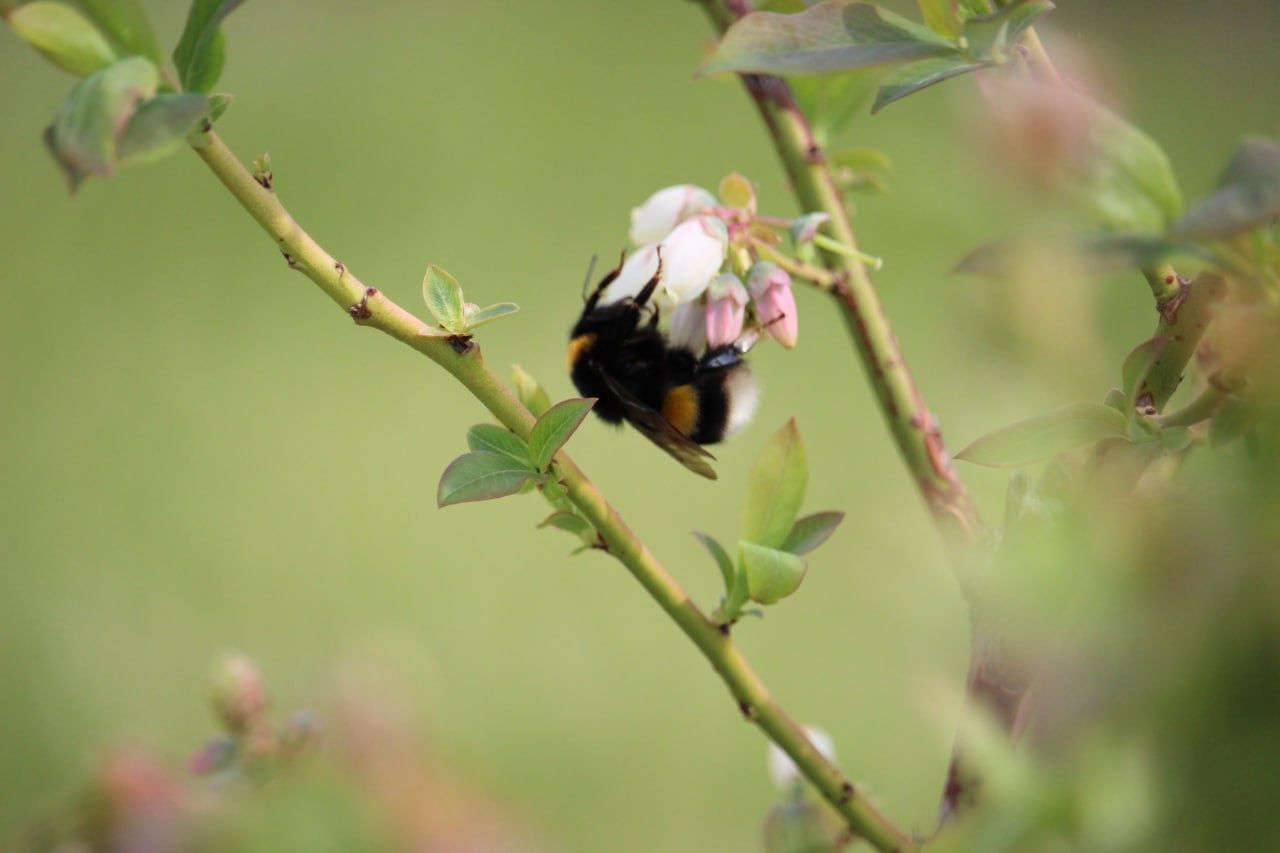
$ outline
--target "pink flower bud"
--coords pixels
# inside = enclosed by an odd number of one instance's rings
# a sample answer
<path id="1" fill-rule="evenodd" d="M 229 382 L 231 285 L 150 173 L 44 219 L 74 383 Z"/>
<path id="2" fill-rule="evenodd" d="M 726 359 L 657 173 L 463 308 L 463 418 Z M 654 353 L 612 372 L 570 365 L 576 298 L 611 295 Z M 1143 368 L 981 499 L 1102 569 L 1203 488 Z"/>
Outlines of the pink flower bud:
<path id="1" fill-rule="evenodd" d="M 656 192 L 640 206 L 631 211 L 630 240 L 637 245 L 658 242 L 681 222 L 702 210 L 716 204 L 716 199 L 709 191 L 693 185 L 686 184 L 667 187 Z"/>
<path id="2" fill-rule="evenodd" d="M 745 318 L 745 310 L 749 300 L 749 294 L 738 277 L 732 273 L 722 273 L 707 287 L 707 303 L 705 323 L 707 346 L 714 348 L 733 343 L 741 335 Z"/>
<path id="3" fill-rule="evenodd" d="M 268 705 L 265 686 L 259 671 L 252 661 L 242 656 L 229 656 L 216 667 L 211 678 L 211 696 L 214 709 L 228 730 L 233 733 L 244 733 L 262 720 Z"/>
<path id="4" fill-rule="evenodd" d="M 758 262 L 752 268 L 748 278 L 748 288 L 754 301 L 760 322 L 766 332 L 786 348 L 794 348 L 798 337 L 798 319 L 797 308 L 791 285 L 791 277 L 786 271 L 769 262 Z"/>

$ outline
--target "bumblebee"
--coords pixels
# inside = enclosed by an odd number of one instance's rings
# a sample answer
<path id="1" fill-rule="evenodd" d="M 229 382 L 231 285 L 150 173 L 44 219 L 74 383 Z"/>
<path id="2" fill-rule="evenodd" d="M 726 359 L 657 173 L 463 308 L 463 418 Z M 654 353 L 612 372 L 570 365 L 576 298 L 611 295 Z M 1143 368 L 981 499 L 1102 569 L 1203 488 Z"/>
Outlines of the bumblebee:
<path id="1" fill-rule="evenodd" d="M 758 400 L 757 388 L 743 358 L 750 344 L 743 341 L 706 349 L 699 355 L 687 346 L 675 343 L 658 327 L 659 311 L 651 299 L 662 278 L 662 262 L 660 253 L 656 273 L 635 296 L 600 305 L 602 292 L 620 275 L 621 264 L 605 276 L 586 300 L 583 313 L 571 332 L 567 361 L 572 380 L 582 395 L 597 398 L 593 411 L 605 421 L 616 425 L 626 421 L 683 465 L 703 477 L 717 479 L 709 461 L 715 458 L 702 446 L 720 442 L 749 422 Z"/>

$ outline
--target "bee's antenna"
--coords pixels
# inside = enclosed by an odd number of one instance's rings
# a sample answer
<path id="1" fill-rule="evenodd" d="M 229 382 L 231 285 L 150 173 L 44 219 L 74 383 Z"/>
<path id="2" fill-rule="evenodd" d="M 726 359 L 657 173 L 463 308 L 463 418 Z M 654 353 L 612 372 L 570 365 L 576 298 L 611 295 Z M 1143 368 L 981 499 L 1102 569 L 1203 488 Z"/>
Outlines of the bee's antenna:
<path id="1" fill-rule="evenodd" d="M 587 291 L 593 277 L 594 272 L 598 259 L 598 255 L 594 254 L 592 256 L 583 282 L 581 291 L 582 299 L 585 302 L 587 298 Z"/>

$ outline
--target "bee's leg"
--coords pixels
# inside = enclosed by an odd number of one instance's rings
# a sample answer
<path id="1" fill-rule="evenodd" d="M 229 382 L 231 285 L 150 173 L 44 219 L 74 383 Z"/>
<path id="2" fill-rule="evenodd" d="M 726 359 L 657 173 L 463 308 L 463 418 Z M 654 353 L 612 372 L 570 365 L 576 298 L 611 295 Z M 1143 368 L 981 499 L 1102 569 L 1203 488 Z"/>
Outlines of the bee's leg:
<path id="1" fill-rule="evenodd" d="M 646 305 L 656 289 L 660 281 L 663 269 L 663 262 L 660 244 L 656 249 L 658 261 L 657 267 L 652 277 L 638 293 L 634 299 L 634 303 L 639 306 Z"/>
<path id="2" fill-rule="evenodd" d="M 617 266 L 602 278 L 586 301 L 584 313 L 589 312 L 594 309 L 602 293 L 619 275 L 625 262 L 627 250 L 623 249 Z M 591 275 L 589 270 L 588 277 Z"/>

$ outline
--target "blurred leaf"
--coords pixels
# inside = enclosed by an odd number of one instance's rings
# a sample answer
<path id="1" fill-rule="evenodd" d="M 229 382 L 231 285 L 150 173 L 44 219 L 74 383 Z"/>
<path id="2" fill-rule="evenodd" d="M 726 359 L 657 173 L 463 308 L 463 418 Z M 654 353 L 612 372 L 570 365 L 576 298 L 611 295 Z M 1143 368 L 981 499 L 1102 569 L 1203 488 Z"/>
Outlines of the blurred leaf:
<path id="1" fill-rule="evenodd" d="M 1128 398 L 1122 390 L 1117 388 L 1112 388 L 1107 393 L 1104 400 L 1104 404 L 1127 416 L 1131 409 Z"/>
<path id="2" fill-rule="evenodd" d="M 870 190 L 879 193 L 887 192 L 886 174 L 892 169 L 889 157 L 881 150 L 869 147 L 853 147 L 829 153 L 828 160 L 832 168 L 833 175 L 839 184 L 842 191 Z"/>
<path id="3" fill-rule="evenodd" d="M 843 847 L 836 842 L 840 829 L 831 825 L 831 819 L 824 813 L 823 808 L 809 799 L 796 797 L 788 799 L 772 807 L 765 819 L 762 831 L 763 850 L 767 853 L 834 853 Z"/>
<path id="4" fill-rule="evenodd" d="M 727 594 L 731 593 L 735 582 L 736 573 L 735 568 L 729 555 L 716 539 L 709 535 L 698 531 L 693 531 L 694 536 L 712 556 L 721 572 Z"/>
<path id="5" fill-rule="evenodd" d="M 158 67 L 163 66 L 165 60 L 155 33 L 145 12 L 137 0 L 75 0 L 120 50 L 122 55 L 138 54 L 147 57 Z"/>
<path id="6" fill-rule="evenodd" d="M 117 160 L 121 166 L 151 162 L 166 156 L 182 146 L 189 132 L 205 116 L 209 106 L 209 100 L 205 95 L 161 93 L 140 106 L 126 127 L 118 144 Z"/>
<path id="7" fill-rule="evenodd" d="M 1080 207 L 1112 230 L 1160 233 L 1181 214 L 1182 198 L 1168 158 L 1162 148 L 1147 135 L 1097 102 L 1082 95 L 1077 95 L 1085 108 L 1090 133 L 1091 151 L 1078 174 L 1065 182 L 1067 193 Z"/>
<path id="8" fill-rule="evenodd" d="M 512 366 L 513 383 L 518 397 L 524 406 L 536 417 L 540 417 L 552 406 L 549 395 L 536 379 L 521 366 L 517 364 Z"/>
<path id="9" fill-rule="evenodd" d="M 86 76 L 110 65 L 117 59 L 116 54 L 100 31 L 86 18 L 76 10 L 64 4 L 40 1 L 23 5 L 8 11 L 5 16 L 8 23 L 15 33 L 57 66 L 79 76 Z"/>
<path id="10" fill-rule="evenodd" d="M 948 79 L 986 67 L 987 63 L 976 63 L 959 56 L 929 59 L 906 66 L 893 72 L 887 77 L 878 90 L 871 112 L 875 114 L 888 104 Z"/>
<path id="11" fill-rule="evenodd" d="M 1127 400 L 1136 402 L 1139 395 L 1139 389 L 1145 381 L 1159 358 L 1173 339 L 1166 336 L 1156 336 L 1135 347 L 1127 356 L 1122 365 L 1122 376 L 1123 392 Z"/>
<path id="12" fill-rule="evenodd" d="M 746 177 L 734 171 L 723 178 L 719 185 L 716 195 L 726 206 L 746 210 L 754 210 L 756 203 L 755 187 Z"/>
<path id="13" fill-rule="evenodd" d="M 1209 423 L 1208 440 L 1210 447 L 1219 447 L 1230 443 L 1249 433 L 1258 423 L 1261 417 L 1261 411 L 1257 406 L 1235 395 L 1230 395 L 1225 398 Z"/>
<path id="14" fill-rule="evenodd" d="M 467 444 L 471 451 L 486 451 L 504 454 L 528 467 L 533 468 L 531 455 L 525 442 L 509 430 L 496 424 L 482 423 L 471 427 L 467 434 Z"/>
<path id="15" fill-rule="evenodd" d="M 571 398 L 558 403 L 545 412 L 537 421 L 531 431 L 528 444 L 531 457 L 537 469 L 545 470 L 556 453 L 579 427 L 596 401 L 595 398 Z"/>
<path id="16" fill-rule="evenodd" d="M 961 35 L 964 29 L 964 16 L 958 0 L 917 0 L 925 24 L 932 30 L 941 36 L 953 41 Z"/>
<path id="17" fill-rule="evenodd" d="M 729 28 L 713 53 L 703 64 L 700 75 L 729 71 L 780 74 L 817 74 L 905 62 L 956 52 L 955 46 L 926 28 L 874 4 L 845 0 L 828 0 L 793 16 L 757 11 L 740 19 Z"/>
<path id="18" fill-rule="evenodd" d="M 1190 429 L 1184 425 L 1164 428 L 1160 433 L 1160 440 L 1164 449 L 1171 453 L 1177 453 L 1186 449 L 1192 443 L 1193 435 Z"/>
<path id="19" fill-rule="evenodd" d="M 744 513 L 742 539 L 771 548 L 778 547 L 787 538 L 795 521 L 807 487 L 808 470 L 805 449 L 795 421 L 791 420 L 769 439 L 756 461 L 749 476 Z"/>
<path id="20" fill-rule="evenodd" d="M 792 594 L 802 582 L 807 569 L 806 561 L 800 556 L 744 540 L 739 542 L 739 551 L 750 599 L 761 604 L 772 604 Z"/>
<path id="21" fill-rule="evenodd" d="M 991 14 L 976 16 L 966 22 L 964 32 L 968 45 L 967 52 L 969 56 L 984 60 L 1005 60 L 1008 47 L 1016 44 L 1024 32 L 1038 17 L 1056 8 L 1051 0 L 1016 0 L 1003 6 Z"/>
<path id="22" fill-rule="evenodd" d="M 570 511 L 557 511 L 550 515 L 536 526 L 540 529 L 549 527 L 562 530 L 578 538 L 584 545 L 593 546 L 597 543 L 597 534 L 593 526 L 585 519 Z"/>
<path id="23" fill-rule="evenodd" d="M 459 333 L 466 331 L 465 301 L 461 287 L 453 276 L 446 271 L 433 264 L 428 267 L 423 282 L 423 298 L 429 310 L 440 326 L 452 332 Z"/>
<path id="24" fill-rule="evenodd" d="M 242 0 L 192 0 L 185 26 L 179 41 L 173 53 L 173 61 L 183 87 L 190 91 L 208 92 L 216 83 L 221 73 L 225 60 L 225 40 L 221 30 L 221 23 L 228 14 L 241 4 Z"/>
<path id="25" fill-rule="evenodd" d="M 821 145 L 827 145 L 834 136 L 847 127 L 860 111 L 871 101 L 882 69 L 876 68 L 842 73 L 789 77 L 788 81 L 797 104 L 809 120 L 815 136 Z"/>
<path id="26" fill-rule="evenodd" d="M 52 154 L 66 174 L 73 193 L 86 176 L 95 175 L 106 177 L 115 173 L 119 140 L 141 102 L 151 98 L 156 92 L 158 77 L 155 65 L 141 57 L 132 57 L 115 63 L 79 81 L 58 107 L 52 126 L 45 131 L 45 141 Z"/>
<path id="27" fill-rule="evenodd" d="M 1091 273 L 1100 275 L 1150 267 L 1177 257 L 1190 257 L 1205 261 L 1213 259 L 1209 252 L 1191 244 L 1174 242 L 1156 235 L 1128 233 L 1090 235 L 1082 237 L 1075 234 L 1051 234 L 1041 239 L 1042 243 L 1062 244 L 1067 243 Z M 1037 240 L 1023 236 L 1000 238 L 981 245 L 966 255 L 953 268 L 951 272 L 998 278 L 1010 278 L 1026 272 L 1025 258 L 1037 248 Z"/>
<path id="28" fill-rule="evenodd" d="M 439 508 L 465 502 L 494 499 L 516 493 L 529 480 L 538 475 L 527 466 L 505 454 L 486 451 L 478 451 L 465 454 L 454 460 L 444 471 L 439 482 L 437 497 Z"/>
<path id="29" fill-rule="evenodd" d="M 955 458 L 975 464 L 990 467 L 1019 467 L 1047 459 L 1062 452 L 1109 437 L 1124 437 L 1126 429 L 1126 417 L 1113 409 L 1101 403 L 1077 403 L 1048 414 L 1020 422 L 980 438 L 961 451 Z"/>
<path id="30" fill-rule="evenodd" d="M 795 523 L 780 547 L 783 550 L 798 555 L 804 555 L 814 550 L 829 538 L 845 517 L 845 513 L 838 511 L 825 511 L 799 518 Z"/>
<path id="31" fill-rule="evenodd" d="M 490 322 L 515 313 L 519 311 L 519 306 L 509 301 L 488 306 L 484 308 L 468 312 L 465 317 L 466 327 L 470 331 Z"/>
<path id="32" fill-rule="evenodd" d="M 1192 206 L 1172 228 L 1172 234 L 1190 237 L 1223 237 L 1264 226 L 1280 217 L 1280 144 L 1267 137 L 1254 136 L 1245 138 L 1235 152 L 1214 193 Z"/>

